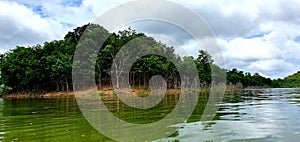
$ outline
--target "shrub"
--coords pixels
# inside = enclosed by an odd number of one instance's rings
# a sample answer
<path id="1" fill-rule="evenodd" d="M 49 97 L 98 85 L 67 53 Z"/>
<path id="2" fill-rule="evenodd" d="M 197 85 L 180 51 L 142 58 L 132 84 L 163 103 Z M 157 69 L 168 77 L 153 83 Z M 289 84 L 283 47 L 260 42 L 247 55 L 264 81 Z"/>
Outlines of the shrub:
<path id="1" fill-rule="evenodd" d="M 90 95 L 92 96 L 99 96 L 100 97 L 105 95 L 101 92 L 97 93 L 95 92 Z"/>
<path id="2" fill-rule="evenodd" d="M 9 92 L 13 89 L 10 87 L 6 87 L 8 86 L 1 85 L 0 90 L 0 96 L 4 96 L 8 94 L 9 94 Z"/>
<path id="3" fill-rule="evenodd" d="M 150 95 L 150 92 L 139 92 L 139 97 L 146 97 Z"/>

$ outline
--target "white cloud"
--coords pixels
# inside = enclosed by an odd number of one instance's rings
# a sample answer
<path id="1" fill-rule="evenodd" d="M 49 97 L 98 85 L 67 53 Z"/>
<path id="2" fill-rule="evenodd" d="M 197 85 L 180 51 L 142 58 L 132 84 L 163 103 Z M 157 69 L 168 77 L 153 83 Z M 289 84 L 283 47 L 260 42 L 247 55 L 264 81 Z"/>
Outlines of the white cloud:
<path id="1" fill-rule="evenodd" d="M 63 32 L 63 29 L 61 25 L 55 21 L 50 19 L 44 19 L 30 9 L 23 5 L 21 5 L 15 2 L 1 1 L 0 2 L 0 42 L 1 52 L 6 51 L 13 48 L 17 45 L 27 45 L 31 44 L 40 43 L 47 40 L 52 40 L 60 37 Z"/>
<path id="2" fill-rule="evenodd" d="M 231 57 L 231 59 L 246 61 L 254 61 L 267 59 L 271 59 L 280 57 L 280 50 L 277 48 L 271 43 L 267 41 L 264 41 L 264 39 L 260 38 L 247 39 L 241 38 L 237 38 L 233 39 L 228 42 L 223 40 L 219 40 L 222 47 L 223 45 L 223 52 L 225 57 Z"/>
<path id="3" fill-rule="evenodd" d="M 295 41 L 295 38 L 300 36 L 300 1 L 293 0 L 283 1 L 274 1 L 270 0 L 262 1 L 258 0 L 250 1 L 245 0 L 237 1 L 221 1 L 213 0 L 211 1 L 192 1 L 187 2 L 190 8 L 194 9 L 198 13 L 207 21 L 215 32 L 224 55 L 227 68 L 230 69 L 234 67 L 251 73 L 258 72 L 263 75 L 274 78 L 283 77 L 300 70 L 299 59 L 300 47 L 300 43 Z"/>
<path id="4" fill-rule="evenodd" d="M 101 7 L 106 7 L 106 5 L 111 5 L 105 1 L 98 1 L 98 3 L 93 3 L 88 0 L 83 1 L 78 5 L 66 5 L 66 1 L 61 0 L 45 1 L 36 1 L 17 0 L 13 1 L 0 1 L 0 53 L 3 53 L 9 50 L 14 48 L 19 45 L 24 46 L 36 44 L 41 44 L 46 41 L 50 41 L 56 39 L 62 39 L 65 34 L 69 31 L 78 26 L 86 24 L 95 20 L 97 14 L 96 11 L 99 12 Z"/>
<path id="5" fill-rule="evenodd" d="M 274 78 L 283 77 L 293 73 L 300 69 L 299 63 L 300 59 L 298 55 L 299 55 L 300 51 L 300 47 L 299 43 L 295 42 L 293 37 L 289 39 L 289 35 L 291 35 L 290 31 L 287 33 L 282 31 L 278 32 L 275 30 L 261 37 L 257 37 L 248 39 L 239 37 L 231 40 L 226 40 L 218 39 L 223 52 L 225 59 L 227 68 L 238 68 L 252 73 L 259 72 L 264 75 L 268 77 Z"/>
<path id="6" fill-rule="evenodd" d="M 255 0 L 251 1 L 247 0 L 242 0 L 238 1 L 232 0 L 223 1 L 215 0 L 201 0 L 185 1 L 173 0 L 176 2 L 193 10 L 205 19 L 215 32 L 222 50 L 226 63 L 228 69 L 235 67 L 244 71 L 259 72 L 264 75 L 273 78 L 286 76 L 300 69 L 300 55 L 300 42 L 294 40 L 300 36 L 300 1 L 294 0 L 279 1 L 267 0 Z M 68 0 L 36 1 L 18 0 L 12 1 L 0 1 L 0 54 L 18 45 L 27 45 L 41 43 L 45 41 L 50 41 L 54 39 L 61 39 L 68 31 L 77 26 L 80 26 L 96 19 L 98 15 L 120 4 L 128 2 L 133 0 L 103 0 L 99 1 L 89 0 L 81 0 L 71 2 Z M 149 34 L 165 36 L 183 45 L 187 53 L 197 57 L 197 51 L 200 47 L 188 36 L 179 31 L 172 30 L 172 27 L 167 27 L 162 24 L 145 23 L 140 30 Z"/>

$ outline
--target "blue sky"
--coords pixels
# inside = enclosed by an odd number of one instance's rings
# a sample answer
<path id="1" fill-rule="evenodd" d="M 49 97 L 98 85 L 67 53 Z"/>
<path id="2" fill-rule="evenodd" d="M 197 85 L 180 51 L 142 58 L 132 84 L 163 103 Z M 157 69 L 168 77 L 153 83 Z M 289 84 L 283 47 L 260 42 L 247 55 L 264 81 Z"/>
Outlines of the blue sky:
<path id="1" fill-rule="evenodd" d="M 236 68 L 253 73 L 258 72 L 262 75 L 273 78 L 284 77 L 297 71 L 300 70 L 300 32 L 300 1 L 294 0 L 277 1 L 269 0 L 251 0 L 242 0 L 238 1 L 230 0 L 223 1 L 215 0 L 193 0 L 187 1 L 171 0 L 192 10 L 204 18 L 215 33 L 224 57 L 226 69 Z M 20 45 L 24 46 L 38 44 L 56 39 L 62 39 L 66 33 L 74 28 L 95 20 L 99 15 L 116 6 L 132 0 L 102 0 L 98 1 L 92 0 L 45 0 L 41 1 L 15 0 L 0 0 L 0 53 L 3 53 Z M 191 55 L 196 56 L 197 44 L 193 40 L 186 36 L 179 30 L 175 30 L 163 24 L 154 24 L 132 24 L 131 26 L 139 31 L 158 37 L 168 37 L 181 42 L 186 50 Z M 171 44 L 169 40 L 162 38 L 161 41 Z"/>

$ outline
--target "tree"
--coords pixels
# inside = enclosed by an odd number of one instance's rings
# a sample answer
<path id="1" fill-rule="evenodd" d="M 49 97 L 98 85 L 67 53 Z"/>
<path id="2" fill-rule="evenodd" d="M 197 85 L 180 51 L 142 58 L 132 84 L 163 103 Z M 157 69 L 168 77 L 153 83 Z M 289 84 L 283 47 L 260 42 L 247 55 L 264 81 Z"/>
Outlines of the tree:
<path id="1" fill-rule="evenodd" d="M 203 50 L 199 50 L 198 53 L 199 51 L 198 57 L 195 61 L 196 66 L 198 71 L 199 76 L 202 86 L 206 86 L 210 84 L 211 82 L 211 65 L 213 65 L 213 61 L 211 56 L 208 52 Z"/>
<path id="2" fill-rule="evenodd" d="M 91 80 L 96 79 L 99 87 L 105 86 L 111 86 L 111 73 L 114 74 L 117 87 L 121 86 L 127 76 L 124 73 L 129 73 L 129 83 L 135 87 L 143 87 L 147 88 L 149 80 L 155 75 L 161 75 L 167 82 L 167 88 L 176 88 L 181 85 L 191 86 L 196 84 L 195 79 L 190 77 L 195 64 L 202 86 L 205 87 L 211 84 L 212 78 L 221 80 L 227 73 L 227 84 L 235 85 L 241 83 L 244 87 L 253 86 L 262 86 L 266 87 L 271 86 L 299 86 L 299 73 L 288 77 L 283 80 L 279 79 L 273 81 L 269 78 L 265 78 L 257 73 L 253 74 L 241 71 L 235 68 L 231 70 L 226 70 L 221 68 L 213 63 L 212 57 L 207 51 L 199 50 L 197 58 L 190 56 L 180 58 L 175 52 L 174 48 L 157 41 L 153 38 L 149 37 L 142 33 L 138 33 L 130 28 L 116 33 L 110 33 L 100 25 L 94 24 L 86 24 L 67 33 L 63 39 L 46 42 L 42 45 L 35 45 L 27 47 L 18 46 L 14 49 L 0 55 L 0 66 L 1 84 L 13 92 L 38 92 L 43 93 L 51 91 L 67 91 L 72 90 L 72 69 L 76 70 L 76 75 L 82 78 L 79 82 L 74 83 L 80 85 L 84 88 L 90 86 L 85 86 L 84 80 L 89 79 Z M 139 54 L 144 52 L 155 53 L 160 53 L 166 57 L 158 55 L 152 54 L 138 58 Z M 135 61 L 131 67 L 126 63 L 129 61 Z M 122 60 L 115 60 L 118 55 L 122 56 Z M 184 76 L 179 76 L 179 71 L 184 72 Z"/>

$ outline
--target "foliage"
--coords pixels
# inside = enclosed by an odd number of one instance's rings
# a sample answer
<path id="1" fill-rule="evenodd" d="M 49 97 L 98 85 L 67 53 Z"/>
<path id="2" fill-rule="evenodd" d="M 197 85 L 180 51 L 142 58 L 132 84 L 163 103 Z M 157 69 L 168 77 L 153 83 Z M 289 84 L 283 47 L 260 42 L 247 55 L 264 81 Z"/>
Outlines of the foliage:
<path id="1" fill-rule="evenodd" d="M 282 79 L 278 79 L 273 81 L 273 82 L 276 86 L 277 87 L 300 87 L 300 71 L 297 71 L 299 72 L 292 74 L 294 75 L 287 76 L 286 78 Z"/>
<path id="2" fill-rule="evenodd" d="M 139 97 L 146 97 L 150 95 L 150 92 L 139 92 Z"/>
<path id="3" fill-rule="evenodd" d="M 29 94 L 28 98 L 33 98 L 38 94 L 36 94 L 32 92 L 30 93 Z"/>
<path id="4" fill-rule="evenodd" d="M 194 64 L 198 72 L 201 86 L 205 87 L 210 86 L 212 78 L 220 79 L 227 75 L 227 85 L 240 85 L 244 87 L 252 86 L 273 87 L 278 87 L 282 86 L 291 87 L 300 86 L 299 80 L 300 76 L 299 72 L 282 80 L 281 79 L 273 80 L 264 77 L 256 73 L 252 75 L 247 72 L 239 71 L 236 69 L 228 70 L 222 69 L 215 64 L 211 56 L 207 51 L 199 50 L 197 58 L 191 56 L 182 58 L 175 54 L 173 47 L 169 47 L 151 37 L 149 37 L 142 33 L 138 33 L 130 28 L 116 33 L 110 33 L 105 29 L 99 25 L 93 24 L 89 24 L 76 28 L 66 34 L 63 40 L 55 40 L 50 42 L 46 42 L 42 45 L 36 45 L 28 47 L 18 46 L 14 49 L 0 55 L 1 85 L 1 94 L 12 92 L 35 92 L 44 93 L 52 91 L 67 91 L 72 90 L 72 67 L 79 70 L 78 75 L 84 78 L 94 76 L 99 88 L 112 85 L 111 73 L 115 75 L 116 79 L 117 87 L 124 84 L 124 75 L 126 68 L 129 73 L 129 82 L 131 86 L 141 88 L 148 88 L 151 77 L 155 75 L 160 75 L 166 80 L 168 88 L 178 88 L 183 83 L 190 85 L 194 85 L 194 79 L 186 77 L 190 81 L 182 82 L 179 74 L 178 69 L 188 74 L 191 73 Z M 126 56 L 128 54 L 137 55 L 146 51 L 157 53 L 163 53 L 168 58 L 153 54 L 148 55 L 141 58 Z M 76 49 L 80 51 L 78 58 L 86 58 L 91 59 L 86 61 L 78 61 L 73 57 Z M 122 60 L 113 62 L 119 53 L 123 56 Z M 130 67 L 126 66 L 126 61 L 132 61 L 135 60 L 134 64 Z M 81 67 L 89 67 L 95 65 L 95 71 L 88 70 Z M 122 47 L 130 47 L 135 50 L 126 50 Z M 119 70 L 112 70 L 112 66 Z M 85 84 L 85 82 L 77 82 L 80 84 Z M 99 53 L 96 49 L 100 49 Z M 215 72 L 211 72 L 212 68 Z"/>
<path id="5" fill-rule="evenodd" d="M 110 93 L 109 96 L 116 96 L 117 95 L 114 91 L 111 95 Z"/>
<path id="6" fill-rule="evenodd" d="M 4 96 L 8 94 L 9 94 L 9 92 L 13 89 L 10 87 L 8 87 L 4 85 L 1 85 L 0 90 L 0 96 Z"/>
<path id="7" fill-rule="evenodd" d="M 98 96 L 99 97 L 104 96 L 104 93 L 101 92 L 97 93 L 95 92 L 90 95 L 92 96 Z"/>
<path id="8" fill-rule="evenodd" d="M 227 84 L 230 85 L 235 85 L 240 84 L 245 87 L 272 87 L 272 80 L 270 78 L 266 78 L 262 76 L 257 73 L 256 73 L 252 75 L 248 72 L 244 73 L 243 71 L 239 71 L 235 68 L 231 69 L 233 70 L 228 70 L 227 73 Z"/>

